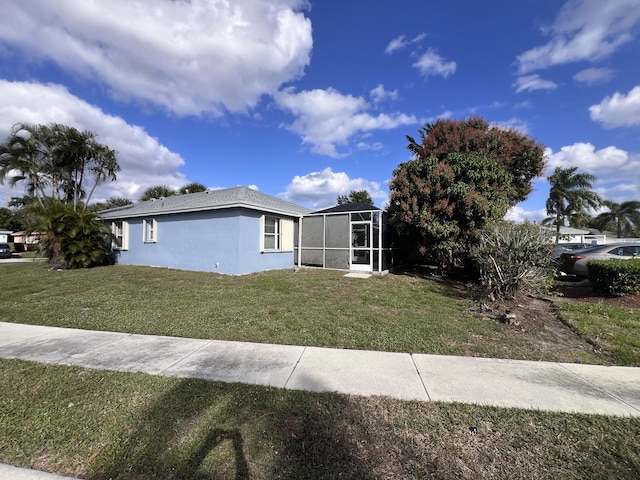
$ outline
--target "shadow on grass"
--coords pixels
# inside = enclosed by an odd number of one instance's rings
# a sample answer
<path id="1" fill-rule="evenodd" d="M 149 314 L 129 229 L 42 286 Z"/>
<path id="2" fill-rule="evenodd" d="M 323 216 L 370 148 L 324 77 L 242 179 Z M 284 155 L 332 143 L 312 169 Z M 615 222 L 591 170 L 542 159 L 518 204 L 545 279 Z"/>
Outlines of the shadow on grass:
<path id="1" fill-rule="evenodd" d="M 88 469 L 88 478 L 101 479 L 157 478 L 176 479 L 323 478 L 372 478 L 371 469 L 357 458 L 350 438 L 340 424 L 345 422 L 344 415 L 350 415 L 347 399 L 339 400 L 319 394 L 310 396 L 301 392 L 214 383 L 198 380 L 186 379 L 176 382 L 152 404 L 140 409 L 141 413 L 128 423 L 120 442 L 114 440 L 95 456 Z M 357 421 L 351 417 L 346 423 Z"/>

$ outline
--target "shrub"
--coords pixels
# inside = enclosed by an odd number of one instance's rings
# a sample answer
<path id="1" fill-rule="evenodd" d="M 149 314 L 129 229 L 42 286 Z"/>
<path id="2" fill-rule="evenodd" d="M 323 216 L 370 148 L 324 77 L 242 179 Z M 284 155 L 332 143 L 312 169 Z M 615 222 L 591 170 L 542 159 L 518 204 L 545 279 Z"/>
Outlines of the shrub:
<path id="1" fill-rule="evenodd" d="M 518 224 L 503 222 L 495 227 L 482 233 L 479 245 L 475 252 L 474 258 L 480 274 L 480 281 L 487 296 L 493 301 L 500 299 L 514 299 L 521 290 L 532 293 L 546 292 L 550 288 L 554 270 L 549 253 L 552 240 L 550 234 L 539 226 L 531 223 Z"/>
<path id="2" fill-rule="evenodd" d="M 640 294 L 640 259 L 632 259 L 630 260 L 593 260 L 587 263 L 590 280 L 594 291 L 602 292 L 616 296 L 623 296 L 626 294 Z"/>

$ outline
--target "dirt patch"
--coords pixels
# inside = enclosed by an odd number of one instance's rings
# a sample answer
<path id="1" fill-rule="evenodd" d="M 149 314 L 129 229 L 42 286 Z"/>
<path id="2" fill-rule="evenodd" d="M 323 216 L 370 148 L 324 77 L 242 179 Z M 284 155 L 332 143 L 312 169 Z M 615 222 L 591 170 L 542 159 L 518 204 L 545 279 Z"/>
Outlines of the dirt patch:
<path id="1" fill-rule="evenodd" d="M 608 296 L 594 292 L 589 283 L 585 282 L 564 282 L 555 287 L 551 295 L 545 296 L 522 295 L 516 300 L 496 302 L 476 303 L 471 309 L 472 313 L 487 319 L 505 324 L 505 331 L 527 345 L 527 351 L 516 352 L 515 356 L 520 358 L 552 361 L 608 364 L 609 361 L 598 346 L 577 334 L 571 326 L 563 322 L 558 315 L 555 306 L 559 303 L 569 303 L 580 302 L 599 303 L 629 308 L 640 308 L 640 295 L 632 295 L 621 297 Z"/>

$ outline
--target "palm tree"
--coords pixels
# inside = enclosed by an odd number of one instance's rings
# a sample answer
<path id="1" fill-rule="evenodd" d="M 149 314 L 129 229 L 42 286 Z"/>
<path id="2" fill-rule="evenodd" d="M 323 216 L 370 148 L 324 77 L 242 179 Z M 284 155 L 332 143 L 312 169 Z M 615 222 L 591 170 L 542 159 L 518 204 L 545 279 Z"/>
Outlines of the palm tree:
<path id="1" fill-rule="evenodd" d="M 573 167 L 567 168 L 557 167 L 554 172 L 548 179 L 551 186 L 549 197 L 546 203 L 547 215 L 555 216 L 556 234 L 556 241 L 558 241 L 560 232 L 560 227 L 565 225 L 565 221 L 573 219 L 574 222 L 583 218 L 589 208 L 594 209 L 602 204 L 602 200 L 599 195 L 592 190 L 592 183 L 597 179 L 594 175 L 583 173 L 577 173 L 577 167 Z"/>
<path id="2" fill-rule="evenodd" d="M 15 124 L 4 143 L 0 145 L 0 183 L 8 179 L 11 187 L 25 180 L 28 194 L 24 198 L 26 231 L 39 233 L 42 246 L 46 249 L 52 266 L 77 268 L 100 264 L 108 261 L 109 233 L 104 224 L 92 212 L 85 210 L 96 187 L 103 182 L 116 179 L 116 174 L 120 169 L 114 151 L 96 141 L 96 134 L 89 131 L 81 132 L 74 128 L 59 124 L 35 125 Z M 93 184 L 87 197 L 85 183 L 92 180 Z"/>
<path id="3" fill-rule="evenodd" d="M 5 142 L 0 145 L 0 183 L 4 184 L 5 180 L 9 179 L 9 186 L 13 187 L 21 181 L 27 182 L 27 195 L 34 198 L 42 205 L 47 193 L 47 189 L 50 185 L 50 178 L 48 174 L 51 170 L 50 162 L 52 150 L 50 146 L 52 137 L 50 128 L 46 126 L 19 123 L 13 126 Z"/>
<path id="4" fill-rule="evenodd" d="M 192 182 L 183 186 L 178 190 L 178 194 L 188 194 L 192 193 L 203 192 L 207 190 L 207 187 L 203 184 L 196 182 Z"/>
<path id="5" fill-rule="evenodd" d="M 600 230 L 605 230 L 615 225 L 618 238 L 622 238 L 623 229 L 634 229 L 640 227 L 640 201 L 628 201 L 620 203 L 616 203 L 611 201 L 604 201 L 603 205 L 607 207 L 610 211 L 599 214 L 595 220 Z"/>
<path id="6" fill-rule="evenodd" d="M 176 195 L 176 191 L 172 188 L 166 185 L 157 185 L 148 188 L 144 191 L 139 201 L 145 201 L 153 199 L 158 199 L 162 197 L 167 197 L 171 196 Z"/>

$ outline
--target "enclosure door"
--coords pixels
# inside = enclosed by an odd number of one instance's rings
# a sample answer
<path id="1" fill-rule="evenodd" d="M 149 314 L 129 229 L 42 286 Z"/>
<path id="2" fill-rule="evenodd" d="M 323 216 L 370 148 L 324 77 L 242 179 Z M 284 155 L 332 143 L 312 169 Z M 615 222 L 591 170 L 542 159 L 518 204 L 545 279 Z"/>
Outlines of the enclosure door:
<path id="1" fill-rule="evenodd" d="M 350 269 L 352 270 L 367 271 L 372 271 L 373 267 L 372 247 L 371 238 L 371 222 L 351 222 L 351 262 Z"/>

